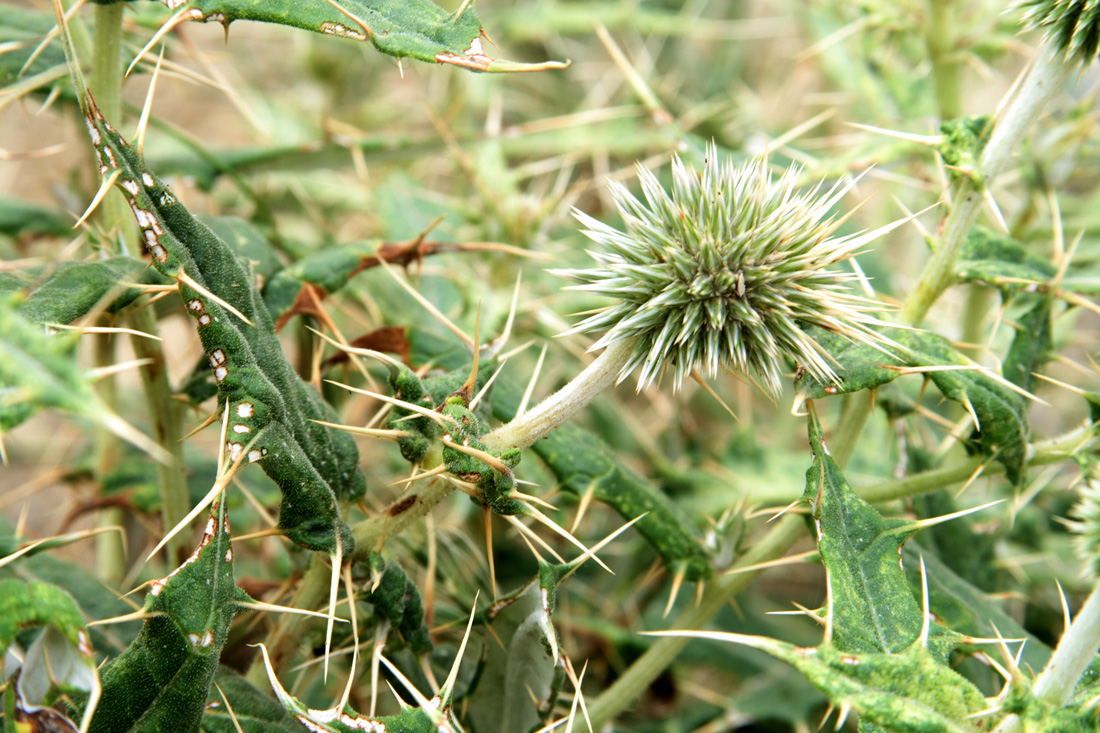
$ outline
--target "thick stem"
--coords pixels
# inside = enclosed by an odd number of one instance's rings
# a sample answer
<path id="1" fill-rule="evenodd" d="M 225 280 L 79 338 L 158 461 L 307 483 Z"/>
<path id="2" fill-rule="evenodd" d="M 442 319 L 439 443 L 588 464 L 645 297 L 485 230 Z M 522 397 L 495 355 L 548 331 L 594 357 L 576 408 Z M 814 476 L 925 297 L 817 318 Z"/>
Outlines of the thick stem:
<path id="1" fill-rule="evenodd" d="M 959 65 L 954 47 L 954 0 L 929 0 L 928 17 L 925 29 L 925 37 L 929 56 L 932 66 L 938 105 L 941 119 L 946 120 L 961 116 L 962 110 L 959 76 Z"/>
<path id="2" fill-rule="evenodd" d="M 1100 584 L 1094 589 L 1061 639 L 1055 651 L 1035 683 L 1033 693 L 1041 700 L 1055 706 L 1064 705 L 1070 698 L 1079 680 L 1100 647 Z"/>
<path id="3" fill-rule="evenodd" d="M 171 531 L 191 510 L 181 441 L 179 404 L 173 397 L 168 380 L 165 356 L 160 341 L 146 338 L 134 338 L 133 343 L 135 354 L 139 359 L 151 360 L 140 371 L 148 412 L 153 430 L 153 437 L 173 458 L 171 464 L 157 462 L 156 466 L 161 502 L 161 512 L 165 532 Z M 168 541 L 169 566 L 174 567 L 185 560 L 191 551 L 187 533 L 180 532 Z M 130 318 L 132 327 L 154 336 L 158 333 L 157 323 L 151 307 L 139 308 Z"/>
<path id="4" fill-rule="evenodd" d="M 628 362 L 635 349 L 636 339 L 624 339 L 612 343 L 586 368 L 566 385 L 532 409 L 486 435 L 484 439 L 489 447 L 498 450 L 527 447 L 567 421 L 586 406 L 600 393 L 617 382 L 622 369 Z"/>

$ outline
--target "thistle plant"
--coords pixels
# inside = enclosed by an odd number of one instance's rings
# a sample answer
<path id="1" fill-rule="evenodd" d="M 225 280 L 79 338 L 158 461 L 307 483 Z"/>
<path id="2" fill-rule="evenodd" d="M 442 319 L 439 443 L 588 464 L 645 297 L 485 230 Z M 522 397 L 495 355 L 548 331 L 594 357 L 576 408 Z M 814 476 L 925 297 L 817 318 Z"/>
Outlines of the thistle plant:
<path id="1" fill-rule="evenodd" d="M 788 362 L 825 382 L 837 379 L 825 352 L 804 329 L 811 325 L 869 345 L 886 341 L 872 329 L 878 304 L 848 291 L 855 274 L 835 268 L 886 229 L 866 234 L 831 237 L 844 220 L 829 218 L 830 211 L 852 187 L 838 184 L 820 196 L 821 185 L 805 193 L 796 192 L 800 168 L 794 165 L 774 180 L 765 159 L 754 158 L 737 168 L 731 160 L 721 161 L 713 143 L 701 173 L 673 158 L 671 190 L 663 188 L 652 170 L 638 168 L 644 203 L 616 181 L 609 185 L 626 228 L 622 232 L 578 210 L 574 214 L 598 249 L 589 252 L 601 265 L 591 269 L 556 270 L 557 274 L 580 284 L 570 288 L 614 298 L 618 301 L 576 325 L 574 332 L 606 331 L 592 348 L 601 349 L 620 341 L 629 341 L 634 348 L 617 376 L 620 382 L 637 370 L 639 385 L 645 387 L 671 368 L 676 389 L 697 369 L 714 379 L 721 367 L 759 380 L 767 391 L 777 395 Z"/>

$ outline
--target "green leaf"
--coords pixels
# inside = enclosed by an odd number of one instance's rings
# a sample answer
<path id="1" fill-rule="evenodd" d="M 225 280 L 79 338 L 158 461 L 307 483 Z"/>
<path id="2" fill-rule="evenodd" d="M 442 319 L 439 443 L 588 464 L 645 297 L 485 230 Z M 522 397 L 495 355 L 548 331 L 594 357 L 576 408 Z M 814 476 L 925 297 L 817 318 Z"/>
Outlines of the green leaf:
<path id="1" fill-rule="evenodd" d="M 328 248 L 300 260 L 285 268 L 268 281 L 263 290 L 264 300 L 278 328 L 282 327 L 293 313 L 293 309 L 300 299 L 308 297 L 307 288 L 313 287 L 318 300 L 341 289 L 352 277 L 366 266 L 365 262 L 377 253 L 379 241 L 365 241 Z M 311 300 L 306 300 L 306 305 L 312 305 Z"/>
<path id="2" fill-rule="evenodd" d="M 1007 477 L 1016 485 L 1023 481 L 1029 428 L 1026 399 L 1007 381 L 987 371 L 975 369 L 973 362 L 952 346 L 949 341 L 933 333 L 897 330 L 892 336 L 891 356 L 861 344 L 844 347 L 834 339 L 822 338 L 816 330 L 813 336 L 837 361 L 839 384 L 822 384 L 808 374 L 801 377 L 796 394 L 796 407 L 807 400 L 877 388 L 900 376 L 899 368 L 918 367 L 963 367 L 959 370 L 929 371 L 926 375 L 946 398 L 960 403 L 976 416 L 979 427 L 971 437 L 974 447 L 1004 465 Z"/>
<path id="3" fill-rule="evenodd" d="M 20 630 L 33 626 L 50 626 L 55 628 L 75 647 L 86 649 L 90 659 L 91 651 L 81 610 L 72 596 L 61 588 L 49 583 L 39 582 L 26 582 L 14 578 L 0 579 L 0 654 L 7 650 Z"/>
<path id="4" fill-rule="evenodd" d="M 233 216 L 212 216 L 206 215 L 198 217 L 216 236 L 226 244 L 241 261 L 246 270 L 250 271 L 257 288 L 262 289 L 284 266 L 266 238 L 253 224 L 239 217 Z"/>
<path id="5" fill-rule="evenodd" d="M 426 624 L 423 604 L 419 591 L 416 586 L 396 561 L 385 561 L 377 551 L 372 551 L 367 561 L 371 573 L 377 584 L 371 591 L 360 599 L 374 605 L 375 615 L 386 619 L 403 638 L 409 649 L 418 654 L 431 652 L 433 648 L 429 630 Z"/>
<path id="6" fill-rule="evenodd" d="M 553 706 L 564 675 L 564 659 L 558 650 L 557 633 L 550 620 L 551 599 L 557 579 L 540 571 L 540 578 L 492 604 L 480 619 L 491 628 L 491 638 L 486 639 L 486 650 L 476 688 L 466 699 L 468 719 L 476 731 L 530 731 L 540 726 Z M 551 566 L 540 565 L 540 570 L 550 570 Z"/>
<path id="7" fill-rule="evenodd" d="M 186 733 L 198 730 L 222 649 L 239 602 L 248 598 L 234 583 L 230 529 L 225 500 L 216 500 L 199 544 L 193 554 L 168 576 L 152 583 L 143 611 L 146 617 L 141 633 L 125 652 L 105 665 L 101 674 L 103 693 L 90 727 L 92 733 L 114 733 L 162 730 Z"/>
<path id="8" fill-rule="evenodd" d="M 324 0 L 190 0 L 188 18 L 210 22 L 215 20 L 227 25 L 236 20 L 250 20 L 275 23 L 360 41 L 370 41 L 380 52 L 400 58 L 411 58 L 431 63 L 450 64 L 477 71 L 493 72 L 533 71 L 565 67 L 559 61 L 530 64 L 494 59 L 484 53 L 482 27 L 472 3 L 463 4 L 461 13 L 450 13 L 429 0 L 342 0 L 339 4 L 345 13 Z M 163 0 L 170 7 L 176 7 L 172 0 Z"/>
<path id="9" fill-rule="evenodd" d="M 982 282 L 999 288 L 1007 296 L 1031 283 L 1046 283 L 1056 275 L 1056 268 L 1046 259 L 1032 255 L 1019 243 L 1006 237 L 995 234 L 981 227 L 974 227 L 967 236 L 955 268 L 957 279 L 962 282 Z"/>
<path id="10" fill-rule="evenodd" d="M 0 234 L 16 237 L 32 235 L 55 235 L 62 236 L 72 232 L 72 217 L 62 211 L 41 206 L 31 202 L 0 195 Z M 0 5 L 0 13 L 7 12 L 10 6 Z M 7 59 L 8 54 L 0 54 L 0 62 Z M 0 30 L 0 43 L 2 43 L 2 30 Z M 4 74 L 0 69 L 0 77 Z M 0 86 L 4 86 L 1 79 Z"/>
<path id="11" fill-rule="evenodd" d="M 856 494 L 828 453 L 817 416 L 812 411 L 808 421 L 809 439 L 814 460 L 806 475 L 805 499 L 812 507 L 819 553 L 828 575 L 831 640 L 839 651 L 863 653 L 870 652 L 896 653 L 909 648 L 920 636 L 924 620 L 921 606 L 914 597 L 898 560 L 901 548 L 914 532 L 912 521 L 886 519 Z M 946 661 L 947 647 L 939 643 L 935 650 L 941 661 Z"/>
<path id="12" fill-rule="evenodd" d="M 1030 391 L 1035 380 L 1033 374 L 1039 372 L 1046 363 L 1055 356 L 1052 318 L 1053 298 L 1043 297 L 1016 321 L 1016 333 L 1002 367 L 1005 378 L 1025 390 Z"/>
<path id="13" fill-rule="evenodd" d="M 141 293 L 139 289 L 126 287 L 125 283 L 134 283 L 151 280 L 144 273 L 146 267 L 142 261 L 126 256 L 117 256 L 99 261 L 85 262 L 64 262 L 53 265 L 32 267 L 9 273 L 0 273 L 0 292 L 20 290 L 26 297 L 18 309 L 24 316 L 37 323 L 69 324 L 86 315 L 105 300 L 106 312 L 114 313 L 132 303 Z"/>
<path id="14" fill-rule="evenodd" d="M 54 78 L 64 76 L 65 57 L 60 46 L 57 42 L 49 43 L 28 67 L 24 68 L 44 36 L 54 27 L 55 21 L 53 13 L 33 10 L 22 4 L 0 3 L 0 47 L 5 47 L 5 52 L 0 54 L 0 87 L 6 87 L 23 79 L 27 79 L 43 73 L 59 71 Z"/>
<path id="15" fill-rule="evenodd" d="M 218 384 L 219 407 L 230 413 L 231 430 L 225 448 L 231 460 L 257 461 L 284 493 L 278 526 L 287 538 L 309 549 L 336 554 L 338 543 L 346 555 L 355 547 L 352 533 L 340 516 L 341 508 L 365 493 L 365 479 L 359 466 L 356 444 L 348 434 L 320 425 L 317 421 L 336 422 L 335 414 L 310 385 L 304 384 L 287 361 L 277 337 L 272 319 L 239 256 L 209 228 L 191 214 L 160 179 L 146 169 L 140 155 L 103 118 L 89 93 L 82 94 L 82 105 L 103 175 L 113 175 L 132 208 L 157 272 L 177 281 L 187 312 L 197 320 L 198 332 Z"/>
<path id="16" fill-rule="evenodd" d="M 967 717 L 986 708 L 984 696 L 971 683 L 937 660 L 926 649 L 916 646 L 900 654 L 843 652 L 827 642 L 816 648 L 804 648 L 770 638 L 718 632 L 674 632 L 662 633 L 733 642 L 761 650 L 794 666 L 816 687 L 828 696 L 835 707 L 853 711 L 860 716 L 860 730 L 882 730 L 894 733 L 977 733 L 978 729 Z"/>
<path id="17" fill-rule="evenodd" d="M 89 380 L 75 362 L 76 337 L 68 335 L 50 335 L 41 326 L 31 322 L 18 311 L 20 295 L 2 295 L 0 299 L 0 432 L 10 429 L 41 409 L 56 409 L 89 419 L 158 458 L 167 459 L 167 453 L 109 409 L 91 388 Z"/>
<path id="18" fill-rule="evenodd" d="M 268 695 L 260 691 L 245 679 L 229 668 L 223 666 L 218 668 L 201 723 L 201 730 L 207 733 L 238 733 L 234 719 L 244 733 L 300 733 L 303 729 L 300 723 L 290 716 L 282 706 Z M 232 709 L 232 716 L 227 708 L 225 699 Z"/>
<path id="19" fill-rule="evenodd" d="M 560 488 L 579 498 L 591 490 L 592 498 L 608 505 L 628 521 L 645 514 L 634 526 L 661 557 L 671 573 L 683 573 L 686 580 L 697 581 L 710 577 L 713 571 L 709 556 L 683 510 L 653 484 L 623 464 L 597 435 L 575 425 L 565 424 L 535 443 L 532 448 L 558 479 Z"/>

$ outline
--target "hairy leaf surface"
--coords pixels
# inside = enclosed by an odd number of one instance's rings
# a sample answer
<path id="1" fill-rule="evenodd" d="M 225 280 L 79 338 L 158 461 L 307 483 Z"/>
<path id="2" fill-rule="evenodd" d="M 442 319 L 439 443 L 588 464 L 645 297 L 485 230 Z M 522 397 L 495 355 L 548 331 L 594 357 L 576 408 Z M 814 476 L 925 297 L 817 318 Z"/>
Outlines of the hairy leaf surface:
<path id="1" fill-rule="evenodd" d="M 116 256 L 101 261 L 83 262 L 65 262 L 54 265 L 32 267 L 8 273 L 0 273 L 0 293 L 19 290 L 27 297 L 18 308 L 24 316 L 37 323 L 51 323 L 68 324 L 86 315 L 105 299 L 106 312 L 113 313 L 133 302 L 140 294 L 139 290 L 125 285 L 149 279 L 144 275 L 145 265 L 142 261 L 126 256 Z"/>
<path id="2" fill-rule="evenodd" d="M 152 583 L 143 610 L 147 617 L 138 637 L 123 654 L 107 663 L 101 672 L 103 695 L 92 721 L 91 733 L 120 733 L 127 731 L 173 730 L 185 733 L 198 730 L 220 655 L 239 602 L 248 598 L 234 583 L 230 529 L 225 500 L 217 500 L 213 506 L 201 540 L 193 554 L 168 576 Z"/>

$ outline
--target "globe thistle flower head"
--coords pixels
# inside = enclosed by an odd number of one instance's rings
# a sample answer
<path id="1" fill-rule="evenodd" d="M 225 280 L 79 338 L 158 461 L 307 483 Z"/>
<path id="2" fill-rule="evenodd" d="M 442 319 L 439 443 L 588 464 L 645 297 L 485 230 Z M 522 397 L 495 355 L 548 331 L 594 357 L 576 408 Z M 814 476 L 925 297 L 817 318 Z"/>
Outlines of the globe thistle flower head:
<path id="1" fill-rule="evenodd" d="M 1055 48 L 1067 58 L 1074 58 L 1086 66 L 1096 58 L 1100 42 L 1100 0 L 1024 0 L 1016 5 L 1024 10 L 1023 21 L 1025 26 L 1038 29 L 1045 29 L 1047 42 L 1054 44 Z"/>
<path id="2" fill-rule="evenodd" d="M 820 186 L 806 193 L 796 192 L 797 166 L 773 180 L 765 160 L 753 159 L 736 168 L 731 161 L 721 163 L 712 144 L 701 173 L 675 158 L 672 163 L 672 185 L 667 191 L 650 170 L 638 167 L 643 199 L 635 198 L 623 185 L 611 184 L 612 195 L 626 225 L 622 232 L 576 210 L 574 214 L 598 248 L 588 251 L 599 265 L 590 269 L 559 270 L 555 273 L 579 284 L 568 288 L 613 297 L 617 302 L 580 322 L 571 332 L 606 331 L 592 348 L 599 349 L 624 339 L 634 339 L 635 349 L 618 376 L 620 382 L 637 369 L 641 389 L 670 367 L 676 389 L 695 369 L 715 378 L 720 366 L 754 378 L 773 394 L 779 393 L 787 358 L 823 382 L 837 379 L 826 354 L 803 329 L 810 325 L 879 347 L 888 341 L 870 329 L 881 304 L 849 293 L 847 285 L 854 275 L 833 268 L 875 237 L 902 222 L 869 233 L 830 238 L 841 222 L 827 217 L 831 208 L 851 188 L 837 185 L 822 195 Z"/>
<path id="3" fill-rule="evenodd" d="M 1077 487 L 1079 499 L 1070 512 L 1070 518 L 1065 525 L 1075 534 L 1074 543 L 1076 553 L 1079 559 L 1084 563 L 1083 574 L 1087 579 L 1094 580 L 1100 578 L 1100 466 L 1093 465 L 1081 479 Z"/>

